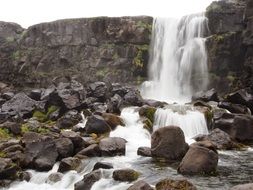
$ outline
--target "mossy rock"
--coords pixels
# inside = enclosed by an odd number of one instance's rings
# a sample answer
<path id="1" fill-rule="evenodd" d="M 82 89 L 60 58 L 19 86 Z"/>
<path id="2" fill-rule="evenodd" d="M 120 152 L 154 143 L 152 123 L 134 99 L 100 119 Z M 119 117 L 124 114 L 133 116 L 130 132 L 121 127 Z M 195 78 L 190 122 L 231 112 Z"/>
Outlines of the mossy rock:
<path id="1" fill-rule="evenodd" d="M 153 124 L 154 120 L 154 115 L 157 109 L 153 107 L 148 106 L 144 105 L 146 106 L 142 106 L 139 110 L 139 114 L 140 116 L 148 118 Z"/>
<path id="2" fill-rule="evenodd" d="M 33 114 L 33 117 L 37 119 L 38 121 L 43 123 L 48 121 L 51 114 L 60 109 L 56 106 L 52 105 L 53 106 L 48 107 L 47 112 L 39 111 L 40 110 L 35 110 Z"/>
<path id="3" fill-rule="evenodd" d="M 12 136 L 9 130 L 5 128 L 0 128 L 0 140 L 6 139 L 10 139 Z"/>
<path id="4" fill-rule="evenodd" d="M 143 128 L 147 130 L 151 133 L 152 133 L 153 129 L 153 123 L 149 120 L 151 119 L 145 118 L 144 118 L 142 122 L 143 122 L 144 126 L 143 124 Z"/>
<path id="5" fill-rule="evenodd" d="M 118 169 L 120 170 L 115 170 L 113 173 L 113 179 L 117 181 L 131 182 L 137 180 L 139 178 L 140 174 L 140 173 L 132 169 Z"/>
<path id="6" fill-rule="evenodd" d="M 180 190 L 197 190 L 197 188 L 191 183 L 185 179 L 174 180 L 172 179 L 165 179 L 163 180 L 162 180 L 156 184 L 156 190 L 163 190 L 167 189 Z"/>

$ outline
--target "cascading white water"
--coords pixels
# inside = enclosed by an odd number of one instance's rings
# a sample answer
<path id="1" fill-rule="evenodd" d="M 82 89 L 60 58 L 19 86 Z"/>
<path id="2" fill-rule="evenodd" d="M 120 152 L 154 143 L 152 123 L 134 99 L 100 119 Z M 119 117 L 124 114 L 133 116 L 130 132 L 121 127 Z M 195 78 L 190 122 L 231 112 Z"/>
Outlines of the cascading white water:
<path id="1" fill-rule="evenodd" d="M 194 14 L 196 15 L 185 16 L 180 19 L 168 18 L 154 18 L 150 52 L 149 75 L 150 81 L 144 82 L 141 89 L 143 97 L 169 102 L 186 102 L 190 101 L 193 93 L 199 90 L 204 90 L 206 87 L 208 82 L 207 61 L 207 55 L 206 55 L 204 34 L 207 30 L 207 21 L 203 14 Z"/>

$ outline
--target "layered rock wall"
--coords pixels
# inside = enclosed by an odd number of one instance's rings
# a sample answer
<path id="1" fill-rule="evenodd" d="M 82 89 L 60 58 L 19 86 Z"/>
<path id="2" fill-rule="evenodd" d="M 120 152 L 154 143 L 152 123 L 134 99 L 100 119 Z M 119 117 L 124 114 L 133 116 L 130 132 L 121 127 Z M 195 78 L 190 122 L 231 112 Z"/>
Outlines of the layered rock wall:
<path id="1" fill-rule="evenodd" d="M 25 29 L 16 24 L 3 22 L 0 22 L 0 80 L 18 86 L 45 86 L 64 77 L 68 77 L 75 78 L 82 82 L 87 82 L 101 80 L 110 80 L 110 82 L 130 82 L 137 83 L 141 81 L 146 77 L 147 69 L 149 44 L 152 27 L 152 17 L 121 17 L 115 18 L 105 17 L 74 19 L 61 20 L 47 23 L 38 24 Z"/>

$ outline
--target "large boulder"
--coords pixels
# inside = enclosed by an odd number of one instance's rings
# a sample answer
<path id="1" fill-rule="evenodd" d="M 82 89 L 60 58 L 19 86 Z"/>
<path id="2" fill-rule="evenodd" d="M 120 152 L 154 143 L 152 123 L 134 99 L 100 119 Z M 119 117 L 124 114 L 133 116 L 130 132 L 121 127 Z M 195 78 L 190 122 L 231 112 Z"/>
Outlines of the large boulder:
<path id="1" fill-rule="evenodd" d="M 149 184 L 142 180 L 141 180 L 137 182 L 136 182 L 127 189 L 128 190 L 153 190 L 153 189 Z"/>
<path id="2" fill-rule="evenodd" d="M 211 143 L 207 141 L 201 141 L 203 142 L 198 142 L 191 145 L 188 151 L 181 162 L 178 168 L 178 172 L 184 175 L 209 174 L 214 174 L 216 171 L 218 163 L 218 154 L 216 150 L 216 147 Z"/>
<path id="3" fill-rule="evenodd" d="M 170 160 L 181 160 L 184 156 L 186 153 L 188 149 L 188 145 L 185 141 L 184 133 L 183 132 L 179 127 L 173 126 L 166 126 L 168 127 L 164 127 L 160 128 L 153 133 L 151 137 L 151 151 L 152 157 L 159 158 L 164 158 Z"/>
<path id="4" fill-rule="evenodd" d="M 64 158 L 68 157 L 73 156 L 74 152 L 74 146 L 71 140 L 67 138 L 60 138 L 56 140 L 55 141 L 55 142 L 57 150 L 58 153 L 60 158 Z"/>
<path id="5" fill-rule="evenodd" d="M 82 180 L 76 183 L 75 182 L 74 189 L 75 190 L 90 190 L 93 185 L 96 181 L 100 180 L 100 179 L 102 176 L 102 174 L 100 170 L 96 170 L 92 172 L 85 175 L 84 175 Z"/>
<path id="6" fill-rule="evenodd" d="M 126 145 L 126 140 L 122 138 L 118 137 L 110 137 L 102 139 L 99 143 L 99 147 L 101 151 L 101 155 L 104 156 L 110 156 L 125 155 Z"/>
<path id="7" fill-rule="evenodd" d="M 218 128 L 224 131 L 229 134 L 232 139 L 240 141 L 240 142 L 251 141 L 253 140 L 253 116 L 239 114 L 235 114 L 224 113 L 221 117 L 215 120 L 214 123 L 213 127 L 216 128 Z"/>
<path id="8" fill-rule="evenodd" d="M 89 117 L 88 117 L 85 127 L 87 133 L 89 134 L 93 133 L 98 134 L 102 134 L 107 133 L 111 131 L 111 129 L 107 122 L 106 122 L 102 116 L 97 115 L 93 115 Z"/>
<path id="9" fill-rule="evenodd" d="M 1 110 L 2 112 L 7 113 L 12 116 L 13 116 L 17 115 L 22 117 L 25 118 L 31 117 L 32 113 L 36 108 L 40 109 L 44 109 L 45 103 L 43 102 L 39 102 L 35 101 L 28 97 L 25 93 L 21 92 L 21 93 L 16 94 L 13 98 L 3 104 Z"/>
<path id="10" fill-rule="evenodd" d="M 130 89 L 127 94 L 123 97 L 122 105 L 120 105 L 124 107 L 127 106 L 142 106 L 143 104 L 143 100 L 139 91 L 135 89 Z"/>
<path id="11" fill-rule="evenodd" d="M 25 133 L 22 139 L 23 142 L 25 146 L 24 155 L 24 159 L 22 163 L 25 167 L 32 168 L 41 171 L 47 171 L 51 169 L 55 163 L 58 157 L 58 152 L 55 143 L 54 139 L 48 136 L 44 136 L 37 133 L 32 132 L 29 132 Z"/>
<path id="12" fill-rule="evenodd" d="M 227 95 L 227 100 L 232 103 L 237 104 L 245 105 L 246 106 L 253 112 L 253 96 L 249 91 L 248 89 L 243 89 L 239 90 L 235 92 L 231 93 Z"/>
<path id="13" fill-rule="evenodd" d="M 88 94 L 89 96 L 97 98 L 102 101 L 105 101 L 107 98 L 108 89 L 106 84 L 103 82 L 95 82 L 89 85 L 89 94 Z"/>
<path id="14" fill-rule="evenodd" d="M 96 144 L 91 144 L 91 145 L 85 148 L 80 151 L 79 151 L 77 155 L 87 156 L 88 157 L 92 157 L 101 156 L 101 151 L 98 145 Z"/>
<path id="15" fill-rule="evenodd" d="M 189 190 L 197 190 L 197 189 L 192 183 L 185 179 L 164 179 L 160 181 L 156 184 L 156 190 L 184 190 L 182 189 Z"/>
<path id="16" fill-rule="evenodd" d="M 232 113 L 245 114 L 251 115 L 251 112 L 249 108 L 243 105 L 239 104 L 235 104 L 228 102 L 219 102 L 218 107 L 225 109 Z"/>
<path id="17" fill-rule="evenodd" d="M 151 150 L 151 148 L 149 147 L 139 147 L 137 151 L 137 155 L 138 155 L 146 157 L 152 157 Z"/>
<path id="18" fill-rule="evenodd" d="M 115 170 L 113 173 L 113 179 L 117 181 L 120 181 L 129 182 L 137 180 L 140 174 L 140 173 L 132 169 L 117 169 L 119 170 Z"/>
<path id="19" fill-rule="evenodd" d="M 100 168 L 105 169 L 112 169 L 113 167 L 114 166 L 110 163 L 104 162 L 98 162 L 94 165 L 93 170 L 93 171 L 95 170 L 102 169 Z"/>

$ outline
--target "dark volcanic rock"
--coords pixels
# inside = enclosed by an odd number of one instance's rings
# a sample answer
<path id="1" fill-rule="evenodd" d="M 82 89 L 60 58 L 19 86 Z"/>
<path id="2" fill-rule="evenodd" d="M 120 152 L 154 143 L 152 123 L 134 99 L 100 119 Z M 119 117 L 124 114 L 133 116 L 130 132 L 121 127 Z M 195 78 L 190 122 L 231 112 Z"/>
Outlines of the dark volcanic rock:
<path id="1" fill-rule="evenodd" d="M 216 101 L 218 102 L 219 100 L 217 92 L 216 93 L 215 89 L 211 89 L 205 92 L 202 91 L 197 93 L 193 96 L 192 100 L 199 100 L 207 102 L 210 101 Z"/>
<path id="2" fill-rule="evenodd" d="M 137 155 L 143 156 L 146 157 L 152 157 L 151 150 L 151 148 L 147 147 L 139 147 L 137 151 Z"/>
<path id="3" fill-rule="evenodd" d="M 218 148 L 216 149 L 225 150 L 223 149 L 228 150 L 235 148 L 238 148 L 238 144 L 232 140 L 228 134 L 221 130 L 217 128 L 213 130 L 207 135 L 200 135 L 194 138 L 197 141 L 210 141 Z"/>
<path id="4" fill-rule="evenodd" d="M 100 170 L 95 170 L 97 171 L 94 171 L 85 175 L 84 176 L 82 180 L 76 183 L 75 184 L 74 190 L 90 190 L 92 186 L 96 181 L 101 180 L 99 179 L 103 176 L 102 175 Z"/>
<path id="5" fill-rule="evenodd" d="M 0 37 L 1 41 L 0 50 L 0 59 L 1 63 L 0 70 L 0 81 L 5 81 L 20 86 L 44 86 L 53 83 L 61 78 L 73 76 L 83 83 L 90 81 L 106 80 L 113 81 L 127 82 L 131 81 L 136 82 L 138 77 L 147 77 L 148 54 L 152 25 L 152 17 L 120 17 L 116 18 L 105 17 L 70 19 L 60 20 L 48 23 L 39 24 L 29 27 L 26 31 L 16 24 L 0 22 Z M 76 106 L 74 94 L 71 99 L 70 107 Z"/>
<path id="6" fill-rule="evenodd" d="M 118 137 L 109 137 L 102 139 L 99 143 L 99 147 L 101 151 L 102 156 L 110 156 L 125 155 L 126 144 L 126 140 L 122 138 Z"/>
<path id="7" fill-rule="evenodd" d="M 10 179 L 14 180 L 17 176 L 17 173 L 19 169 L 17 165 L 13 163 L 11 159 L 5 158 L 0 158 L 0 180 L 6 179 Z"/>
<path id="8" fill-rule="evenodd" d="M 156 190 L 179 190 L 183 189 L 188 190 L 197 190 L 197 189 L 192 183 L 185 179 L 166 179 L 159 181 L 156 185 Z"/>
<path id="9" fill-rule="evenodd" d="M 113 167 L 114 166 L 110 163 L 104 162 L 98 162 L 94 165 L 93 170 L 93 171 L 98 169 L 102 169 L 100 168 L 105 169 L 112 169 Z"/>
<path id="10" fill-rule="evenodd" d="M 207 141 L 201 141 L 203 142 L 198 142 L 191 145 L 189 149 L 179 166 L 178 171 L 179 173 L 187 175 L 206 174 L 212 174 L 216 172 L 216 170 L 218 163 L 218 154 L 216 150 L 214 145 Z"/>
<path id="11" fill-rule="evenodd" d="M 25 93 L 18 93 L 10 100 L 6 102 L 2 105 L 2 110 L 0 111 L 7 113 L 12 116 L 18 115 L 22 117 L 26 118 L 31 116 L 34 109 L 37 108 L 44 108 L 44 103 L 42 102 L 37 102 L 28 97 Z"/>
<path id="12" fill-rule="evenodd" d="M 113 173 L 113 179 L 117 181 L 122 181 L 129 182 L 137 180 L 140 174 L 140 173 L 132 169 L 118 169 L 120 170 L 115 170 Z"/>
<path id="13" fill-rule="evenodd" d="M 73 156 L 74 152 L 74 146 L 71 140 L 67 138 L 60 138 L 56 140 L 55 141 L 55 142 L 57 150 L 58 153 L 60 158 L 64 158 L 68 157 Z"/>
<path id="14" fill-rule="evenodd" d="M 98 134 L 102 134 L 107 133 L 111 131 L 111 128 L 110 127 L 104 119 L 104 118 L 98 115 L 93 115 L 89 117 L 88 117 L 85 127 L 86 132 L 89 134 L 94 133 Z"/>
<path id="15" fill-rule="evenodd" d="M 58 172 L 54 173 L 51 173 L 48 177 L 46 181 L 46 183 L 52 184 L 62 180 L 63 176 L 63 174 Z"/>
<path id="16" fill-rule="evenodd" d="M 123 119 L 120 117 L 116 115 L 109 113 L 103 113 L 102 116 L 104 119 L 108 124 L 111 128 L 113 131 L 117 126 L 121 125 L 119 126 L 123 126 L 125 125 Z"/>
<path id="17" fill-rule="evenodd" d="M 131 89 L 124 97 L 123 99 L 122 106 L 142 106 L 143 104 L 143 100 L 141 96 L 139 91 L 135 89 Z"/>
<path id="18" fill-rule="evenodd" d="M 57 147 L 56 149 L 55 141 L 50 137 L 41 135 L 37 133 L 30 132 L 26 132 L 28 133 L 25 133 L 22 140 L 25 146 L 23 165 L 26 167 L 32 168 L 36 169 L 40 171 L 46 171 L 51 169 L 55 163 L 58 156 Z"/>
<path id="19" fill-rule="evenodd" d="M 253 117 L 251 116 L 239 114 L 233 114 L 224 113 L 222 116 L 214 121 L 214 128 L 218 128 L 224 131 L 229 134 L 232 139 L 237 140 L 241 142 L 248 141 L 252 141 L 253 139 Z"/>
<path id="20" fill-rule="evenodd" d="M 82 119 L 82 117 L 79 112 L 75 110 L 71 110 L 69 111 L 62 116 L 61 118 L 57 120 L 57 127 L 59 127 L 61 129 L 66 129 L 71 128 L 79 123 Z"/>
<path id="21" fill-rule="evenodd" d="M 231 112 L 232 113 L 246 114 L 251 115 L 251 112 L 249 108 L 243 105 L 230 103 L 231 102 L 219 102 L 218 107 L 223 108 Z"/>
<path id="22" fill-rule="evenodd" d="M 58 171 L 59 172 L 63 173 L 68 171 L 70 170 L 74 170 L 78 171 L 78 168 L 81 164 L 81 160 L 77 159 L 79 158 L 71 157 L 66 158 L 62 159 L 59 166 Z"/>
<path id="23" fill-rule="evenodd" d="M 100 99 L 98 100 L 105 101 L 107 99 L 107 95 L 108 91 L 106 84 L 103 82 L 96 82 L 89 85 L 89 87 L 90 93 L 89 91 L 89 96 L 91 96 Z"/>
<path id="24" fill-rule="evenodd" d="M 83 149 L 79 152 L 78 153 L 77 155 L 81 155 L 91 157 L 101 156 L 101 152 L 99 146 L 97 144 L 93 144 Z"/>
<path id="25" fill-rule="evenodd" d="M 160 128 L 153 133 L 151 139 L 151 151 L 152 157 L 159 158 L 164 158 L 170 160 L 181 160 L 184 156 L 186 153 L 188 149 L 188 145 L 185 141 L 184 133 L 183 132 L 179 127 L 173 126 L 167 126 L 169 127 L 164 127 Z"/>

